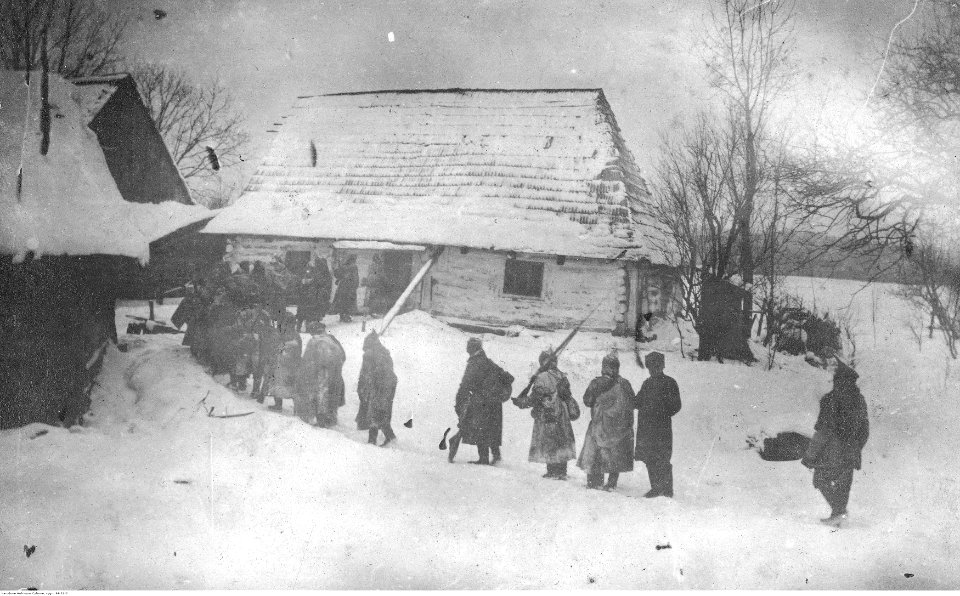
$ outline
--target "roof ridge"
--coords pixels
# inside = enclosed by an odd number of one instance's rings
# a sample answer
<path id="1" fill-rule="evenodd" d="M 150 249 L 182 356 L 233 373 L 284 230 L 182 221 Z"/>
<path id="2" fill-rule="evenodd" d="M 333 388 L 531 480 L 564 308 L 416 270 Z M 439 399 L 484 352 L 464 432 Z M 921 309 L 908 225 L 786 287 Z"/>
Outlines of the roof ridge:
<path id="1" fill-rule="evenodd" d="M 119 73 L 113 73 L 109 74 L 67 78 L 65 80 L 76 85 L 101 84 L 118 82 L 132 76 L 132 74 L 128 72 L 121 72 Z"/>
<path id="2" fill-rule="evenodd" d="M 403 89 L 392 89 L 365 91 L 342 92 L 321 94 L 301 95 L 298 99 L 318 97 L 353 96 L 383 94 L 412 94 L 467 93 L 479 92 L 488 93 L 545 93 L 596 92 L 603 93 L 602 88 L 592 88 L 588 87 L 578 88 L 468 88 L 454 87 L 449 88 Z"/>

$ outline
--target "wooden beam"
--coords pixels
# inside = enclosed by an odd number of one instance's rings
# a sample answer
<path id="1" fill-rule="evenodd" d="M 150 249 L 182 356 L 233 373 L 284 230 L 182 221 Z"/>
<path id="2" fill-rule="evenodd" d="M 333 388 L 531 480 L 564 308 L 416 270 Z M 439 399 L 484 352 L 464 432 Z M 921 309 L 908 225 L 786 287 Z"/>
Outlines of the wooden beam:
<path id="1" fill-rule="evenodd" d="M 420 283 L 428 271 L 432 267 L 443 250 L 443 246 L 435 249 L 430 257 L 413 278 L 393 306 L 384 317 L 379 334 L 381 336 L 385 333 L 390 324 L 411 294 L 416 286 Z"/>

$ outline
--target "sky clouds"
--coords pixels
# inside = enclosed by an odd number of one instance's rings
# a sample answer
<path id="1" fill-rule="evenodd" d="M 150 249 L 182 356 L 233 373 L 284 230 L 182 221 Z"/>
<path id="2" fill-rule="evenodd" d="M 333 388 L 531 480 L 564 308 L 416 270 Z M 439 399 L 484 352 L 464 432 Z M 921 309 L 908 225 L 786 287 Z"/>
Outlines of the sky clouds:
<path id="1" fill-rule="evenodd" d="M 297 95 L 400 88 L 495 87 L 602 87 L 615 110 L 628 143 L 646 171 L 655 161 L 659 133 L 697 107 L 710 93 L 699 52 L 709 17 L 707 0 L 564 0 L 545 2 L 396 0 L 380 2 L 199 0 L 187 2 L 110 0 L 111 7 L 131 18 L 128 51 L 137 57 L 183 68 L 200 80 L 217 78 L 232 88 L 247 117 L 253 141 L 251 160 L 257 161 L 270 137 L 265 131 L 288 109 Z M 875 75 L 889 30 L 913 8 L 914 0 L 805 0 L 797 3 L 797 58 L 800 74 L 788 109 L 807 119 L 826 102 L 852 102 L 865 96 Z M 155 20 L 153 10 L 159 8 L 168 12 L 163 20 Z"/>

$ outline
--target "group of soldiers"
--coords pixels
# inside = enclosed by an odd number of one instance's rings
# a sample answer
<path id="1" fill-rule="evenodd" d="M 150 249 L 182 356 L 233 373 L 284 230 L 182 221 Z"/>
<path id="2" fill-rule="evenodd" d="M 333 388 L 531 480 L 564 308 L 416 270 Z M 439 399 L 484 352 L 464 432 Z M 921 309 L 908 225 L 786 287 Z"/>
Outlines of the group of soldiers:
<path id="1" fill-rule="evenodd" d="M 269 397 L 274 400 L 273 409 L 282 409 L 283 399 L 291 399 L 297 416 L 326 428 L 337 423 L 337 409 L 343 405 L 345 392 L 341 369 L 346 355 L 339 342 L 327 330 L 322 320 L 331 306 L 330 300 L 332 279 L 325 259 L 319 259 L 298 276 L 277 263 L 270 270 L 261 263 L 242 263 L 234 272 L 226 265 L 204 276 L 197 276 L 188 287 L 188 292 L 170 321 L 177 327 L 187 326 L 183 342 L 200 362 L 210 366 L 212 374 L 230 374 L 229 387 L 244 392 L 252 375 L 251 397 L 262 403 Z M 332 310 L 345 322 L 354 311 L 359 280 L 354 255 L 348 255 L 334 273 L 337 284 Z M 311 335 L 305 348 L 300 333 L 301 328 Z M 297 305 L 296 316 L 285 308 L 290 301 Z M 372 346 L 373 359 L 379 362 L 383 358 Z M 375 417 L 380 410 L 373 406 L 369 415 Z M 370 374 L 379 374 L 380 367 L 373 367 Z M 384 432 L 390 437 L 392 433 L 387 426 Z"/>
<path id="2" fill-rule="evenodd" d="M 547 464 L 544 478 L 566 480 L 568 461 L 576 459 L 577 465 L 587 473 L 587 488 L 611 491 L 617 487 L 619 474 L 633 470 L 635 460 L 645 462 L 651 486 L 645 497 L 673 496 L 672 457 L 672 417 L 680 411 L 681 403 L 678 385 L 673 378 L 664 374 L 665 358 L 659 351 L 646 354 L 645 362 L 649 375 L 636 394 L 628 381 L 619 375 L 620 362 L 615 352 L 603 357 L 600 375 L 591 381 L 582 399 L 584 406 L 590 409 L 591 419 L 579 458 L 576 452 L 576 440 L 571 422 L 580 417 L 580 407 L 572 395 L 569 380 L 559 369 L 556 353 L 547 349 L 539 355 L 540 366 L 528 389 L 512 400 L 517 407 L 530 410 L 534 421 L 528 460 L 532 462 Z M 513 377 L 488 358 L 479 339 L 472 338 L 467 342 L 468 362 L 454 402 L 460 429 L 451 439 L 448 461 L 453 462 L 461 443 L 476 445 L 479 459 L 470 463 L 492 465 L 501 459 L 500 447 L 502 438 L 502 404 L 510 399 Z M 636 433 L 634 427 L 634 410 L 638 411 Z"/>
<path id="3" fill-rule="evenodd" d="M 672 453 L 673 449 L 672 417 L 682 409 L 677 381 L 664 373 L 665 355 L 656 351 L 645 354 L 644 363 L 649 375 L 635 394 L 630 382 L 619 375 L 620 363 L 615 351 L 602 358 L 600 375 L 590 382 L 581 400 L 592 416 L 578 458 L 572 422 L 580 417 L 580 407 L 572 395 L 567 376 L 558 369 L 556 353 L 547 349 L 539 355 L 540 366 L 528 389 L 511 401 L 521 409 L 530 409 L 534 421 L 528 461 L 546 464 L 545 478 L 566 480 L 568 462 L 576 458 L 578 466 L 587 473 L 587 489 L 616 490 L 619 474 L 634 470 L 634 461 L 644 461 L 651 487 L 644 497 L 673 497 Z M 832 390 L 823 396 L 813 437 L 801 463 L 814 471 L 813 486 L 822 493 L 832 512 L 820 522 L 838 527 L 846 521 L 853 472 L 861 467 L 861 452 L 870 436 L 866 402 L 857 385 L 858 373 L 838 359 Z M 460 430 L 450 439 L 448 461 L 453 462 L 461 443 L 477 445 L 478 459 L 470 463 L 494 465 L 501 459 L 502 406 L 510 397 L 514 378 L 486 356 L 481 341 L 472 337 L 467 344 L 468 362 L 454 403 Z"/>
<path id="4" fill-rule="evenodd" d="M 213 374 L 230 373 L 230 386 L 242 392 L 252 374 L 251 396 L 261 402 L 272 396 L 272 409 L 282 409 L 282 400 L 293 399 L 295 413 L 306 422 L 329 428 L 337 424 L 337 410 L 345 404 L 345 385 L 341 371 L 347 355 L 338 340 L 328 332 L 322 320 L 328 308 L 323 291 L 307 291 L 303 288 L 326 286 L 329 294 L 330 277 L 325 261 L 296 280 L 297 316 L 288 312 L 282 297 L 262 265 L 197 281 L 171 320 L 176 326 L 189 325 L 184 340 L 198 359 L 210 365 Z M 644 363 L 649 376 L 635 393 L 630 382 L 619 374 L 620 362 L 615 351 L 602 358 L 600 374 L 590 382 L 581 400 L 592 416 L 578 457 L 572 422 L 580 417 L 580 406 L 573 396 L 568 378 L 558 367 L 557 352 L 548 349 L 539 355 L 539 368 L 527 388 L 511 401 L 520 409 L 529 409 L 534 422 L 528 460 L 547 465 L 544 478 L 565 480 L 571 459 L 587 473 L 587 489 L 616 490 L 620 473 L 633 472 L 635 460 L 646 465 L 650 487 L 644 497 L 673 497 L 672 453 L 673 449 L 672 417 L 681 410 L 679 384 L 665 373 L 665 355 L 656 351 L 645 354 Z M 814 482 L 832 508 L 824 523 L 839 526 L 846 518 L 853 471 L 860 468 L 860 454 L 870 433 L 865 401 L 856 384 L 857 373 L 841 362 L 834 375 L 834 389 L 822 398 L 815 433 L 802 463 L 814 470 Z M 486 355 L 480 338 L 470 338 L 467 343 L 468 361 L 454 402 L 459 431 L 450 439 L 448 460 L 453 463 L 461 443 L 477 446 L 478 458 L 473 464 L 494 465 L 502 459 L 503 404 L 511 400 L 514 378 Z M 391 354 L 373 331 L 363 341 L 363 356 L 357 388 L 360 403 L 356 420 L 358 430 L 368 430 L 368 442 L 376 445 L 381 432 L 386 446 L 397 438 L 390 424 L 397 382 Z M 337 269 L 338 291 L 355 306 L 357 279 L 355 259 L 348 259 Z M 346 321 L 351 311 L 334 300 L 335 311 Z M 299 331 L 303 326 L 310 337 L 304 348 Z"/>

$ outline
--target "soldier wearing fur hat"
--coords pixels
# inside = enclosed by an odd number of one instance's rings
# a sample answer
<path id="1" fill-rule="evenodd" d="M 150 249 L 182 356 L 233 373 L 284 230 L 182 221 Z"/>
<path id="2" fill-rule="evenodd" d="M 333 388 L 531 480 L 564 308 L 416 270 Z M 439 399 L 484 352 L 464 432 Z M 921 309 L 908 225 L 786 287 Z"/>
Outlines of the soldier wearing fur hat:
<path id="1" fill-rule="evenodd" d="M 375 444 L 379 431 L 383 432 L 386 441 L 380 446 L 385 446 L 395 440 L 396 436 L 391 427 L 392 412 L 397 383 L 392 358 L 388 349 L 382 345 L 376 332 L 371 331 L 365 339 L 363 346 L 363 356 L 357 389 L 360 402 L 360 407 L 356 420 L 359 430 L 368 429 L 368 443 Z"/>
<path id="2" fill-rule="evenodd" d="M 833 377 L 833 389 L 821 398 L 815 432 L 802 462 L 805 466 L 814 470 L 813 484 L 822 494 L 831 508 L 831 516 L 820 521 L 826 524 L 839 527 L 846 519 L 848 502 L 854 470 L 859 470 L 861 466 L 861 452 L 869 438 L 869 422 L 866 402 L 857 385 L 858 373 L 840 361 Z"/>
<path id="3" fill-rule="evenodd" d="M 496 464 L 501 458 L 500 448 L 502 439 L 502 403 L 510 398 L 514 377 L 488 358 L 483 349 L 481 340 L 477 338 L 470 338 L 467 343 L 467 352 L 469 356 L 462 380 L 456 396 L 455 408 L 459 421 L 459 432 L 451 438 L 448 461 L 453 462 L 460 442 L 477 446 L 478 460 L 470 463 L 479 464 Z"/>
<path id="4" fill-rule="evenodd" d="M 587 488 L 610 491 L 616 488 L 620 473 L 633 471 L 634 444 L 633 413 L 635 406 L 635 395 L 630 383 L 619 375 L 620 362 L 615 351 L 602 358 L 601 375 L 591 381 L 583 397 L 583 404 L 591 410 L 591 420 L 584 441 L 584 445 L 577 463 L 578 467 L 586 471 L 588 480 Z M 608 474 L 606 484 L 603 484 L 604 474 Z"/>
<path id="5" fill-rule="evenodd" d="M 647 468 L 651 488 L 644 496 L 648 498 L 663 496 L 673 497 L 673 481 L 671 460 L 673 443 L 671 418 L 681 410 L 681 402 L 678 385 L 673 378 L 664 374 L 665 362 L 664 354 L 657 352 L 651 352 L 645 356 L 645 364 L 650 376 L 644 381 L 636 397 L 636 406 L 638 410 L 635 459 L 644 462 Z"/>
<path id="6" fill-rule="evenodd" d="M 539 354 L 540 370 L 534 378 L 530 392 L 517 398 L 513 402 L 522 409 L 530 407 L 534 423 L 528 461 L 547 464 L 547 469 L 544 478 L 567 479 L 567 462 L 576 458 L 576 444 L 571 422 L 579 417 L 579 409 L 571 394 L 570 385 L 566 375 L 557 368 L 557 358 L 550 349 Z"/>
<path id="7" fill-rule="evenodd" d="M 317 321 L 312 321 L 307 324 L 307 329 L 311 336 L 304 351 L 297 377 L 297 397 L 295 401 L 295 413 L 308 423 L 315 416 L 317 426 L 328 428 L 337 425 L 337 409 L 345 404 L 342 367 L 346 358 L 345 352 L 338 340 L 327 332 L 324 323 Z"/>

